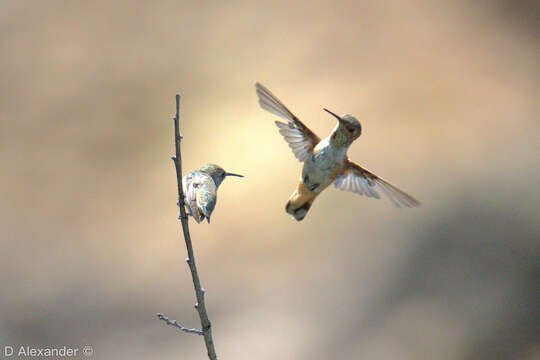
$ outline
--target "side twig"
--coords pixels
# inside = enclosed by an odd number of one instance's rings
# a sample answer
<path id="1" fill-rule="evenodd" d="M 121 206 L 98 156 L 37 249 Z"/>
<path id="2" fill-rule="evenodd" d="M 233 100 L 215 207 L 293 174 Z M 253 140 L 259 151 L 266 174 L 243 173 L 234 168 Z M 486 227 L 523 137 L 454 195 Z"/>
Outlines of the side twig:
<path id="1" fill-rule="evenodd" d="M 175 320 L 171 321 L 162 314 L 157 314 L 158 319 L 162 320 L 168 325 L 173 326 L 185 332 L 203 335 L 204 337 L 209 359 L 213 360 L 217 360 L 217 356 L 215 350 L 212 335 L 211 324 L 207 314 L 204 297 L 205 291 L 201 286 L 196 266 L 188 224 L 188 219 L 185 208 L 185 203 L 182 184 L 182 177 L 180 143 L 182 138 L 179 131 L 179 113 L 180 95 L 176 94 L 176 114 L 174 118 L 175 148 L 175 156 L 172 157 L 176 170 L 177 177 L 178 195 L 179 198 L 178 203 L 180 210 L 180 217 L 188 256 L 186 259 L 191 272 L 197 302 L 195 306 L 199 314 L 202 330 L 194 329 L 188 329 L 181 325 Z"/>
<path id="2" fill-rule="evenodd" d="M 187 328 L 182 325 L 175 320 L 171 320 L 162 314 L 158 312 L 157 316 L 159 319 L 165 321 L 166 324 L 170 326 L 178 328 L 178 329 L 187 333 L 192 333 L 200 335 L 203 335 L 203 332 L 201 330 L 193 328 Z"/>

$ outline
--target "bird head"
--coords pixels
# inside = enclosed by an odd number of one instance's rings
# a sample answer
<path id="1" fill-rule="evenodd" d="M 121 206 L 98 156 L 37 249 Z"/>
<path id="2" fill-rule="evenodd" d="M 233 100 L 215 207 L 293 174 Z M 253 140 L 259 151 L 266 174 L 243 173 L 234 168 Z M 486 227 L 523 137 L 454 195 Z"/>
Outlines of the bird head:
<path id="1" fill-rule="evenodd" d="M 338 120 L 338 125 L 335 130 L 336 135 L 338 135 L 343 138 L 344 142 L 350 144 L 361 135 L 362 130 L 360 122 L 356 118 L 349 114 L 346 114 L 342 116 L 339 116 L 332 112 L 327 109 L 323 109 L 329 113 L 333 116 Z"/>
<path id="2" fill-rule="evenodd" d="M 203 166 L 199 171 L 204 172 L 211 176 L 217 188 L 221 184 L 225 177 L 230 176 L 243 177 L 243 175 L 236 174 L 227 172 L 224 169 L 217 165 L 213 164 Z"/>

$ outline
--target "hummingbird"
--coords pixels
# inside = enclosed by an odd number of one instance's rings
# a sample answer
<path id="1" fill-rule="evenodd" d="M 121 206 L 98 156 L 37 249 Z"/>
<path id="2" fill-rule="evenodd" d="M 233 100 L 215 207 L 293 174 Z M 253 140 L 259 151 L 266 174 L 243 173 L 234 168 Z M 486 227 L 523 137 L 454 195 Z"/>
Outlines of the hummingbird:
<path id="1" fill-rule="evenodd" d="M 185 200 L 189 213 L 198 224 L 205 219 L 210 223 L 210 217 L 215 207 L 217 199 L 217 190 L 225 177 L 229 176 L 244 177 L 241 175 L 227 172 L 218 165 L 210 164 L 204 166 L 198 170 L 192 171 L 183 177 L 182 182 Z"/>
<path id="2" fill-rule="evenodd" d="M 260 106 L 265 110 L 287 121 L 288 122 L 275 121 L 280 133 L 288 144 L 296 158 L 303 163 L 302 173 L 296 189 L 287 201 L 285 211 L 298 221 L 303 220 L 318 195 L 332 183 L 338 189 L 373 198 L 380 199 L 379 190 L 397 207 L 419 207 L 420 202 L 408 194 L 347 158 L 347 149 L 361 134 L 362 129 L 359 121 L 350 114 L 339 116 L 324 107 L 323 110 L 336 118 L 338 122 L 330 135 L 322 140 L 293 114 L 279 99 L 260 83 L 255 83 Z"/>

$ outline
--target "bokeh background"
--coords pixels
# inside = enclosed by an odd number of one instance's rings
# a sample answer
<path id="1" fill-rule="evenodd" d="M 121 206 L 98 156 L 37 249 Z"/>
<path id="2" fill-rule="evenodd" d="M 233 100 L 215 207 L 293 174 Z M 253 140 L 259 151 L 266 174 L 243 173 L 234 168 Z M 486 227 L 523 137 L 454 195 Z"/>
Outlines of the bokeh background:
<path id="1" fill-rule="evenodd" d="M 228 359 L 539 359 L 540 195 L 540 105 L 540 7 L 538 1 L 347 1 L 190 2 L 165 0 L 149 2 L 114 1 L 2 1 L 0 5 L 0 158 L 3 170 L 0 179 L 0 345 L 71 346 L 93 345 L 96 359 L 205 359 L 204 339 L 165 326 L 154 317 L 160 311 L 190 327 L 198 326 L 193 289 L 177 215 L 175 174 L 172 162 L 174 94 L 182 94 L 181 123 L 184 172 L 211 162 L 247 176 L 243 179 L 230 178 L 222 185 L 212 223 L 190 226 L 219 358 Z M 284 213 L 284 204 L 294 188 L 301 169 L 273 123 L 277 118 L 259 108 L 253 85 L 258 80 L 267 86 L 319 135 L 326 136 L 336 123 L 321 108 L 354 115 L 362 122 L 363 136 L 349 148 L 350 157 L 423 201 L 420 209 L 398 210 L 388 201 L 368 199 L 329 188 L 316 202 L 304 222 L 298 223 Z"/>

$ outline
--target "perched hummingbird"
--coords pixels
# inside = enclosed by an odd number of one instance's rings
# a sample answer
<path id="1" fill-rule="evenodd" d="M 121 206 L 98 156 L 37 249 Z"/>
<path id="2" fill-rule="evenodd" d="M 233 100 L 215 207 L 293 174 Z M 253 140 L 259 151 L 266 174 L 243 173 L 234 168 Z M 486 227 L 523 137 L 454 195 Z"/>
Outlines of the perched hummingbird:
<path id="1" fill-rule="evenodd" d="M 379 199 L 378 189 L 398 207 L 415 207 L 420 205 L 419 201 L 361 166 L 349 160 L 346 153 L 349 147 L 361 134 L 361 126 L 358 120 L 348 113 L 340 117 L 327 109 L 323 109 L 336 118 L 338 123 L 329 136 L 322 140 L 306 126 L 274 95 L 260 83 L 255 83 L 256 91 L 262 108 L 286 120 L 287 124 L 276 120 L 279 131 L 291 148 L 296 158 L 303 163 L 302 174 L 296 189 L 290 197 L 285 208 L 287 213 L 293 216 L 297 221 L 301 221 L 306 215 L 316 197 L 333 182 L 336 188 Z"/>
<path id="2" fill-rule="evenodd" d="M 205 219 L 210 223 L 210 217 L 217 201 L 217 190 L 220 185 L 226 176 L 231 176 L 244 177 L 241 175 L 227 172 L 218 165 L 210 164 L 203 167 L 199 170 L 192 171 L 183 177 L 182 181 L 186 204 L 190 215 L 199 223 Z"/>

